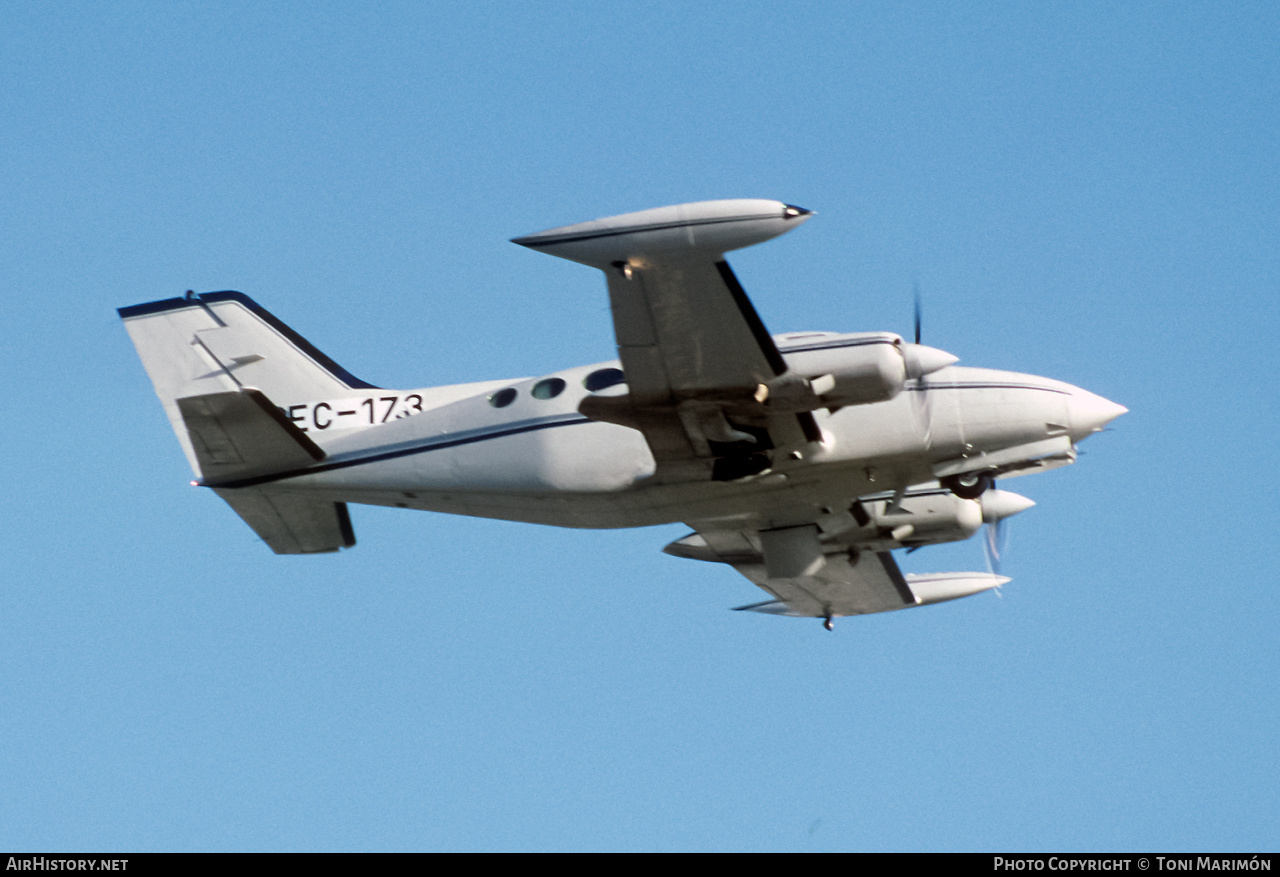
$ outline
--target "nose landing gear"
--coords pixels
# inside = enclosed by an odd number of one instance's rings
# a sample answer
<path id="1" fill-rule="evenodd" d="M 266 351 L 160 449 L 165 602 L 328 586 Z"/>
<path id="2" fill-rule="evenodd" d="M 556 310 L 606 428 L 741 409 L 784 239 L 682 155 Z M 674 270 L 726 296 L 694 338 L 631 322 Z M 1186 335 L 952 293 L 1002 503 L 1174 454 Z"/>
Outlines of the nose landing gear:
<path id="1" fill-rule="evenodd" d="M 941 479 L 940 483 L 958 497 L 965 499 L 977 499 L 993 484 L 993 477 L 990 471 L 981 471 L 949 476 Z"/>

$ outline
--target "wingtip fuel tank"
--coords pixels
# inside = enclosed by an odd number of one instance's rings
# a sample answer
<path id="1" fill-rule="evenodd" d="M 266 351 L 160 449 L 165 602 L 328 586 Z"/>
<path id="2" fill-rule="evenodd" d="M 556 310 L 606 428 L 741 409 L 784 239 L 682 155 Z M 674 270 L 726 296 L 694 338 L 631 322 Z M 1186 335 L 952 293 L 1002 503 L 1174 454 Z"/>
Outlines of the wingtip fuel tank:
<path id="1" fill-rule="evenodd" d="M 733 199 L 690 203 L 646 210 L 559 227 L 512 239 L 513 243 L 602 269 L 616 262 L 692 253 L 718 255 L 768 240 L 796 227 L 812 217 L 812 211 L 774 200 L 758 199 Z"/>

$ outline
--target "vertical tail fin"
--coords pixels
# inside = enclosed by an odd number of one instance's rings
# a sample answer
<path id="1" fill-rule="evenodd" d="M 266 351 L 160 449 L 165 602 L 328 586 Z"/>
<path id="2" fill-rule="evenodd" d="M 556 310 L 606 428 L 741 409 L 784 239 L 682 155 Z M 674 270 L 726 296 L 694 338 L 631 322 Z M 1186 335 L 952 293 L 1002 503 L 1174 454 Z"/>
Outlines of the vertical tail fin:
<path id="1" fill-rule="evenodd" d="M 194 472 L 201 474 L 200 464 L 178 404 L 178 399 L 251 389 L 259 390 L 275 404 L 292 405 L 339 395 L 351 389 L 374 389 L 371 385 L 354 377 L 243 293 L 227 291 L 187 296 L 125 307 L 118 310 Z"/>
<path id="2" fill-rule="evenodd" d="M 276 553 L 290 554 L 335 551 L 356 544 L 346 503 L 273 492 L 237 486 L 257 475 L 305 465 L 324 458 L 324 452 L 278 411 L 275 406 L 298 404 L 374 387 L 354 377 L 248 297 L 238 292 L 217 292 L 158 301 L 122 308 L 118 310 L 194 472 L 206 481 Z"/>

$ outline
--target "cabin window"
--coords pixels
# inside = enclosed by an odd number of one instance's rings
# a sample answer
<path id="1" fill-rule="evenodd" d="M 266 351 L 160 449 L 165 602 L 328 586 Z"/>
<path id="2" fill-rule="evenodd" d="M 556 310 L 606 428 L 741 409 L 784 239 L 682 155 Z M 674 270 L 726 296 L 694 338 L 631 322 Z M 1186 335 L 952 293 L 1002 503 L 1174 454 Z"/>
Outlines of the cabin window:
<path id="1" fill-rule="evenodd" d="M 606 368 L 592 372 L 584 379 L 583 384 L 588 391 L 595 392 L 626 382 L 624 374 L 619 368 Z"/>
<path id="2" fill-rule="evenodd" d="M 502 408 L 511 404 L 515 399 L 517 395 L 517 391 L 513 388 L 505 388 L 493 394 L 489 397 L 489 403 L 496 408 Z"/>
<path id="3" fill-rule="evenodd" d="M 534 385 L 531 391 L 531 395 L 536 399 L 545 400 L 554 398 L 560 394 L 566 387 L 566 383 L 563 379 L 556 377 L 541 380 Z"/>

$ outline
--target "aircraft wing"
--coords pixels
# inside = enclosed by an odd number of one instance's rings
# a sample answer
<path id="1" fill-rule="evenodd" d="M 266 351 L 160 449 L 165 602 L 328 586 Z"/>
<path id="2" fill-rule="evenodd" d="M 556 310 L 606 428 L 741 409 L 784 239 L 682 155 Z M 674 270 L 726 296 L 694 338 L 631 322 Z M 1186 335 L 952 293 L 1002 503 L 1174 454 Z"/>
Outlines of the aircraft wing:
<path id="1" fill-rule="evenodd" d="M 762 406 L 770 385 L 787 371 L 786 363 L 724 257 L 725 252 L 770 239 L 803 223 L 812 212 L 772 200 L 731 200 L 678 205 L 567 226 L 516 239 L 517 244 L 599 268 L 606 274 L 617 345 L 629 392 L 625 397 L 588 397 L 581 411 L 589 417 L 633 426 L 644 433 L 661 471 L 679 463 L 700 462 L 703 474 L 721 458 L 743 460 L 753 452 L 821 440 L 811 414 L 770 415 Z M 718 478 L 742 477 L 753 464 L 719 464 Z"/>
<path id="2" fill-rule="evenodd" d="M 889 551 L 822 554 L 816 526 L 759 532 L 703 526 L 694 533 L 667 546 L 665 552 L 676 556 L 729 564 L 774 598 L 736 609 L 780 615 L 826 618 L 876 613 L 956 599 L 1007 583 L 1007 578 L 986 573 L 960 572 L 904 575 Z"/>

